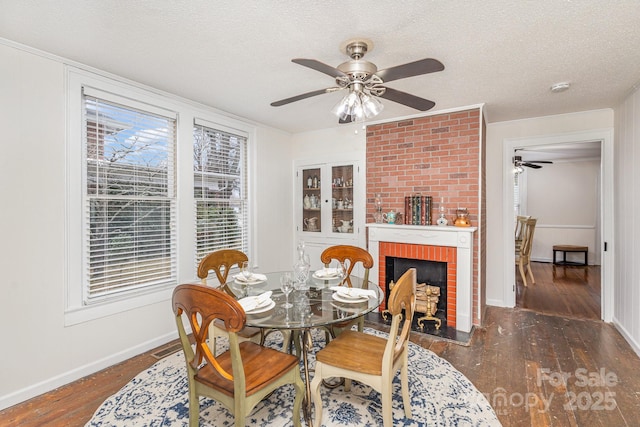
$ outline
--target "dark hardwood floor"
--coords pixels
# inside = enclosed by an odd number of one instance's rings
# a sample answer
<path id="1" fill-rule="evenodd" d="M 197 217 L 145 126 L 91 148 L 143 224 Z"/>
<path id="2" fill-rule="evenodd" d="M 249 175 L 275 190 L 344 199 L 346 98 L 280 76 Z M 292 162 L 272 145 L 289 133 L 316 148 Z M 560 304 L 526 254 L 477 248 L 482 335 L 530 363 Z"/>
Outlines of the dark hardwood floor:
<path id="1" fill-rule="evenodd" d="M 597 320 L 601 318 L 601 285 L 600 280 L 601 270 L 599 266 L 557 266 L 550 263 L 532 262 L 531 266 L 536 283 L 524 287 L 520 276 L 516 271 L 516 306 L 522 308 L 546 314 Z"/>
<path id="2" fill-rule="evenodd" d="M 516 427 L 525 426 L 638 426 L 640 421 L 640 359 L 613 326 L 599 320 L 599 304 L 593 302 L 595 292 L 599 296 L 599 271 L 589 270 L 586 282 L 574 276 L 580 271 L 557 272 L 554 280 L 551 265 L 535 265 L 534 275 L 537 283 L 521 292 L 522 308 L 509 309 L 488 307 L 483 327 L 475 330 L 469 345 L 465 346 L 420 333 L 412 333 L 412 341 L 443 357 L 464 374 L 489 400 L 503 425 Z M 0 426 L 80 426 L 86 423 L 103 400 L 118 390 L 137 374 L 157 361 L 149 352 L 78 381 L 0 412 Z"/>

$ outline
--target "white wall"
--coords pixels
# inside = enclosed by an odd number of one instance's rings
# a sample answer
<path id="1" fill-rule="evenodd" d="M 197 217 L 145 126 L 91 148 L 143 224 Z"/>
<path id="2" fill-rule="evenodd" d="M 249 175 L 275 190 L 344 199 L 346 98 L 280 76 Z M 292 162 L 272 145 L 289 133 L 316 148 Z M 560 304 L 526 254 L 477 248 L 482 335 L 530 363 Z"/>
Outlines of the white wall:
<path id="1" fill-rule="evenodd" d="M 542 169 L 533 169 L 525 168 L 526 180 L 526 211 L 521 213 L 538 219 L 535 230 L 532 252 L 532 260 L 551 263 L 553 255 L 552 246 L 560 244 L 585 246 L 589 247 L 588 258 L 589 264 L 599 264 L 600 247 L 597 239 L 599 208 L 600 160 L 587 160 L 585 161 L 556 161 L 552 164 L 546 164 Z M 567 261 L 584 262 L 583 254 L 567 254 Z"/>
<path id="2" fill-rule="evenodd" d="M 614 249 L 616 254 L 615 273 L 614 317 L 613 322 L 634 348 L 636 353 L 640 354 L 640 277 L 640 225 L 638 221 L 638 212 L 640 212 L 640 170 L 638 166 L 640 162 L 640 91 L 636 90 L 616 109 L 615 194 L 616 221 L 615 234 L 616 244 Z"/>
<path id="3" fill-rule="evenodd" d="M 503 207 L 505 175 L 505 167 L 511 168 L 509 164 L 505 164 L 505 145 L 511 140 L 542 137 L 549 135 L 558 135 L 614 128 L 613 111 L 608 109 L 598 110 L 496 123 L 487 124 L 487 169 L 486 173 L 487 185 L 487 281 L 486 297 L 487 304 L 499 306 L 513 306 L 515 301 L 510 299 L 515 272 L 514 266 L 504 261 L 508 258 L 507 252 L 513 253 L 512 239 L 506 242 L 503 235 L 506 225 L 512 229 L 513 223 L 512 218 L 505 218 Z M 512 151 L 506 155 L 510 159 Z"/>
<path id="4" fill-rule="evenodd" d="M 0 42 L 0 128 L 2 132 L 0 163 L 0 237 L 0 267 L 2 274 L 0 285 L 0 328 L 3 344 L 0 358 L 0 409 L 57 387 L 162 344 L 177 336 L 169 299 L 117 314 L 65 327 L 66 247 L 65 211 L 66 169 L 65 65 L 61 59 L 12 44 Z M 291 179 L 292 175 L 291 135 L 255 124 L 255 140 L 250 141 L 256 161 L 252 189 L 256 202 L 256 257 L 261 269 L 281 269 L 289 265 L 293 239 L 290 225 L 292 221 Z M 179 283 L 195 280 L 193 261 L 186 259 L 179 266 Z M 185 239 L 178 230 L 180 242 L 189 241 L 189 236 Z M 189 121 L 191 112 L 180 118 Z M 193 104 L 194 110 L 207 108 Z"/>

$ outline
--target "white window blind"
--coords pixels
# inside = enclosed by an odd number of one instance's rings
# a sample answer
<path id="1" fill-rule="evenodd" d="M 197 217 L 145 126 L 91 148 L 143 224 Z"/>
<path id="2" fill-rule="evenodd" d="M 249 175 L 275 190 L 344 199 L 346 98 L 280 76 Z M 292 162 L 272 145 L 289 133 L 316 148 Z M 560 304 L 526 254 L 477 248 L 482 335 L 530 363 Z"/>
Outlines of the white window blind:
<path id="1" fill-rule="evenodd" d="M 176 215 L 175 160 L 176 118 L 159 114 L 152 106 L 146 109 L 138 104 L 119 103 L 108 97 L 99 97 L 86 90 L 83 94 L 83 134 L 85 166 L 85 244 L 85 304 L 177 283 L 175 219 Z"/>
<path id="2" fill-rule="evenodd" d="M 247 137 L 229 131 L 218 129 L 195 122 L 194 127 L 194 190 L 196 230 L 196 264 L 208 253 L 221 249 L 236 249 L 248 253 L 248 222 L 247 149 Z"/>

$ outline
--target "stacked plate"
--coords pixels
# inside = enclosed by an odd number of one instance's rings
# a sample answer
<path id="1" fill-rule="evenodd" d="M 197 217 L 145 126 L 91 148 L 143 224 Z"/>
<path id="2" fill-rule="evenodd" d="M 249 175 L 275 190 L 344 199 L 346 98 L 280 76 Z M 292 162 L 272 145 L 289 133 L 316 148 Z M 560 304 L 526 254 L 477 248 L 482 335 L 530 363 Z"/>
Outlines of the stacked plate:
<path id="1" fill-rule="evenodd" d="M 250 277 L 245 279 L 244 275 L 240 274 L 233 276 L 235 280 L 234 280 L 236 284 L 251 285 L 262 283 L 268 279 L 265 275 L 257 273 L 252 273 Z"/>
<path id="2" fill-rule="evenodd" d="M 340 277 L 336 268 L 323 268 L 323 269 L 315 271 L 312 276 L 313 277 L 317 279 L 326 280 L 336 279 L 340 278 Z"/>
<path id="3" fill-rule="evenodd" d="M 337 301 L 344 303 L 359 303 L 368 301 L 369 298 L 376 298 L 377 294 L 373 290 L 369 290 L 356 288 L 351 288 L 344 286 L 336 286 L 331 288 L 331 289 L 335 291 L 332 295 L 332 298 Z"/>
<path id="4" fill-rule="evenodd" d="M 256 296 L 251 296 L 240 299 L 238 302 L 243 308 L 246 314 L 256 314 L 265 312 L 270 310 L 275 307 L 275 302 L 271 299 L 272 291 L 268 291 Z"/>

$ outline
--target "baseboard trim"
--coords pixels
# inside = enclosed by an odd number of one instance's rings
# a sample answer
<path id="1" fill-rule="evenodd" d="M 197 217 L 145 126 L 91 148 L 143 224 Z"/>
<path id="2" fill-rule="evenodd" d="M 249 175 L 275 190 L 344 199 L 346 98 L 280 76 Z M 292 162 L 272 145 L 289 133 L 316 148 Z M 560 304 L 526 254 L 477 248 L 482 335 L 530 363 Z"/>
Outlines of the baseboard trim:
<path id="1" fill-rule="evenodd" d="M 487 299 L 486 301 L 486 305 L 488 306 L 492 306 L 510 308 L 514 308 L 512 307 L 507 306 L 503 300 L 493 299 Z"/>
<path id="2" fill-rule="evenodd" d="M 632 335 L 623 327 L 615 316 L 614 317 L 611 322 L 621 335 L 622 335 L 632 348 L 636 354 L 640 357 L 640 343 L 636 342 Z"/>
<path id="3" fill-rule="evenodd" d="M 92 374 L 128 359 L 163 345 L 177 338 L 177 332 L 173 332 L 158 337 L 96 361 L 66 372 L 61 374 L 0 397 L 0 410 L 2 410 L 50 391 Z"/>

